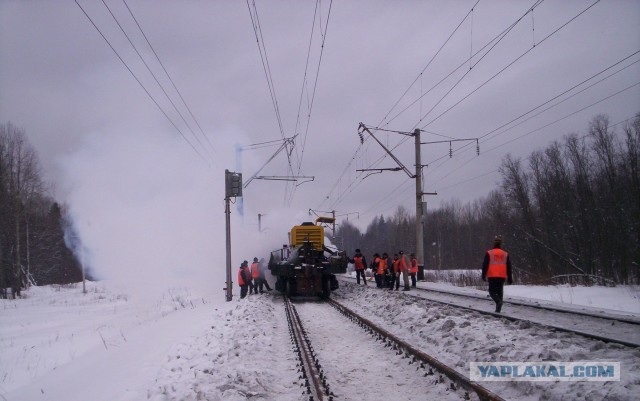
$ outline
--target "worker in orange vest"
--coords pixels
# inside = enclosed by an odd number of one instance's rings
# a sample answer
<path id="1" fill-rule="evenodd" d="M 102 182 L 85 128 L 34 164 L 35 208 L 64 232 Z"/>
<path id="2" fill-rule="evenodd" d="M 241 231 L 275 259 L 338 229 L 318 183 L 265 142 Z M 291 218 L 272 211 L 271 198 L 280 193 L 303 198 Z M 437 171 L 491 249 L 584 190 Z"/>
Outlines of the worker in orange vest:
<path id="1" fill-rule="evenodd" d="M 404 254 L 403 250 L 399 251 L 399 270 L 402 275 L 404 284 L 404 287 L 402 291 L 408 291 L 410 290 L 409 279 L 409 262 L 408 257 Z"/>
<path id="2" fill-rule="evenodd" d="M 238 272 L 238 283 L 240 287 L 241 291 L 241 299 L 247 296 L 248 288 L 250 284 L 250 273 L 248 267 L 248 262 L 245 260 L 241 265 Z"/>
<path id="3" fill-rule="evenodd" d="M 392 259 L 387 255 L 389 254 L 385 252 L 382 256 L 384 267 L 383 287 L 388 288 L 392 280 L 392 271 L 393 263 Z"/>
<path id="4" fill-rule="evenodd" d="M 253 262 L 251 266 L 250 272 L 251 274 L 251 281 L 249 289 L 249 294 L 254 294 L 252 293 L 258 294 L 258 290 L 260 275 L 258 258 L 254 256 Z"/>
<path id="5" fill-rule="evenodd" d="M 411 279 L 411 286 L 416 289 L 418 268 L 418 263 L 417 258 L 416 258 L 414 253 L 411 253 L 410 258 L 410 267 L 409 271 Z"/>
<path id="6" fill-rule="evenodd" d="M 488 279 L 489 285 L 489 294 L 496 304 L 495 312 L 500 314 L 503 303 L 503 287 L 506 279 L 508 284 L 512 284 L 512 268 L 508 253 L 502 249 L 502 237 L 496 236 L 493 242 L 493 248 L 486 252 L 483 263 L 482 272 L 482 280 L 485 281 Z"/>
<path id="7" fill-rule="evenodd" d="M 355 272 L 356 272 L 357 284 L 360 284 L 360 276 L 362 276 L 365 285 L 367 285 L 366 276 L 365 277 L 366 260 L 364 256 L 360 251 L 360 248 L 355 250 L 356 253 L 353 258 L 349 261 L 354 264 Z"/>
<path id="8" fill-rule="evenodd" d="M 376 284 L 377 287 L 380 288 L 382 284 L 382 276 L 383 272 L 382 265 L 383 262 L 378 253 L 374 253 L 374 259 L 371 266 L 374 273 L 374 277 Z"/>

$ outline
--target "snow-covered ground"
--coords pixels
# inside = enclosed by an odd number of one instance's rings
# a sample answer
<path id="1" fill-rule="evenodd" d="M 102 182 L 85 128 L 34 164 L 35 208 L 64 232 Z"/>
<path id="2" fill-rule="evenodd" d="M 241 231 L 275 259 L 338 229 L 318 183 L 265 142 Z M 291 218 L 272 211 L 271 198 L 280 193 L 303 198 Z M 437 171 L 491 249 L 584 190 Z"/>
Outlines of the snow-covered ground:
<path id="1" fill-rule="evenodd" d="M 570 305 L 609 310 L 613 312 L 619 312 L 640 317 L 640 286 L 624 285 L 613 287 L 592 286 L 588 287 L 564 285 L 540 286 L 520 285 L 505 285 L 504 290 L 504 296 L 506 300 L 532 300 L 543 301 L 547 304 L 554 304 L 566 307 Z M 484 289 L 478 289 L 466 287 L 459 287 L 450 283 L 418 282 L 419 287 L 429 288 L 463 294 L 475 295 L 485 297 L 488 292 Z M 469 270 L 452 270 L 458 274 L 473 272 Z M 355 279 L 355 273 L 351 272 L 347 275 Z"/>
<path id="2" fill-rule="evenodd" d="M 221 291 L 214 300 L 198 298 L 187 288 L 172 288 L 153 299 L 137 299 L 132 293 L 122 293 L 107 287 L 104 283 L 88 283 L 88 294 L 82 294 L 81 285 L 34 287 L 27 291 L 24 300 L 0 300 L 0 400 L 16 401 L 45 400 L 91 401 L 112 400 L 303 400 L 302 393 L 283 308 L 276 292 L 225 302 Z M 468 375 L 468 362 L 479 358 L 489 360 L 532 360 L 536 359 L 571 360 L 609 359 L 622 362 L 622 381 L 610 383 L 564 383 L 500 385 L 496 388 L 516 398 L 536 399 L 543 397 L 550 399 L 573 399 L 580 394 L 580 398 L 632 400 L 640 389 L 640 351 L 571 337 L 564 333 L 549 333 L 539 328 L 526 328 L 485 318 L 470 320 L 466 313 L 432 309 L 400 296 L 382 291 L 347 291 L 347 286 L 334 294 L 370 318 L 375 317 L 390 328 Z M 602 298 L 610 308 L 637 302 L 637 292 L 618 290 L 616 298 Z M 555 300 L 597 299 L 598 288 L 574 289 L 570 290 L 579 295 Z M 377 378 L 359 377 L 363 386 L 375 386 Z M 341 399 L 360 400 L 359 393 L 346 393 Z M 402 392 L 398 392 L 397 399 L 402 400 Z"/>

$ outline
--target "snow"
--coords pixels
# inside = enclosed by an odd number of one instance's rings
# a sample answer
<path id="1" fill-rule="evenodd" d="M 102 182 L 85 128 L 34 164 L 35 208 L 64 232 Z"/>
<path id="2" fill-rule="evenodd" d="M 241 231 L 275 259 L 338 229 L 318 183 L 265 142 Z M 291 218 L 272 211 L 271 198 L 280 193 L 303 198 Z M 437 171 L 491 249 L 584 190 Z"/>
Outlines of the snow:
<path id="1" fill-rule="evenodd" d="M 187 287 L 170 287 L 152 299 L 135 297 L 135 293 L 117 290 L 106 283 L 88 283 L 88 293 L 83 295 L 81 285 L 33 287 L 27 291 L 24 299 L 0 301 L 0 399 L 9 401 L 56 400 L 154 400 L 303 400 L 302 389 L 281 299 L 275 291 L 226 302 L 221 290 L 214 300 L 199 297 Z M 510 399 L 608 399 L 630 400 L 640 392 L 640 350 L 576 337 L 566 333 L 551 332 L 541 326 L 513 323 L 477 314 L 409 299 L 398 293 L 346 284 L 334 294 L 336 299 L 467 375 L 469 361 L 609 360 L 622 362 L 622 381 L 606 383 L 491 383 L 490 389 Z M 366 333 L 323 305 L 308 303 L 297 306 L 329 378 L 336 380 L 332 387 L 341 400 L 360 400 L 366 390 L 368 400 L 385 399 L 420 399 L 419 381 L 411 376 L 405 362 L 394 354 L 376 354 L 382 346 Z M 609 308 L 634 302 L 637 291 L 619 291 L 615 298 L 601 298 L 600 288 L 573 288 L 573 296 L 560 299 L 566 301 L 605 299 Z M 378 393 L 380 369 L 386 369 L 391 377 L 382 379 L 396 384 Z M 432 385 L 438 399 L 448 400 L 446 391 Z M 543 297 L 539 288 L 532 292 Z M 523 295 L 528 288 L 520 285 Z"/>
<path id="2" fill-rule="evenodd" d="M 505 285 L 504 290 L 505 300 L 530 301 L 534 300 L 542 301 L 546 304 L 566 307 L 570 305 L 581 306 L 618 313 L 622 312 L 626 315 L 636 316 L 640 317 L 640 286 L 628 285 L 620 285 L 613 287 L 591 286 L 592 287 L 563 285 L 536 286 L 530 285 L 519 285 Z M 478 289 L 466 287 L 459 287 L 447 282 L 418 282 L 419 286 L 456 293 L 486 297 L 487 293 L 486 289 Z M 480 270 L 459 270 L 450 270 L 453 277 L 463 274 L 469 275 L 475 272 L 479 275 Z M 349 276 L 355 279 L 355 273 L 351 272 Z"/>

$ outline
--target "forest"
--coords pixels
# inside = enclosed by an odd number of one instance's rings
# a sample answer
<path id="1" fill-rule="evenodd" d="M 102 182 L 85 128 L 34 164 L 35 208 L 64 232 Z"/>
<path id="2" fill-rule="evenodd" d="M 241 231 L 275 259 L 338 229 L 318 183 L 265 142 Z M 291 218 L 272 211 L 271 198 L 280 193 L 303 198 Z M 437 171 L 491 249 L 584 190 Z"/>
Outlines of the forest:
<path id="1" fill-rule="evenodd" d="M 480 269 L 484 255 L 496 235 L 501 235 L 512 262 L 516 281 L 521 283 L 540 284 L 560 283 L 613 285 L 620 284 L 640 284 L 640 181 L 638 167 L 640 156 L 640 112 L 634 118 L 617 127 L 611 125 L 607 115 L 598 115 L 591 120 L 585 134 L 570 134 L 523 159 L 505 155 L 499 168 L 501 184 L 485 197 L 465 204 L 455 200 L 446 201 L 439 209 L 428 210 L 424 219 L 424 270 Z M 391 217 L 377 216 L 369 225 L 364 233 L 346 220 L 337 229 L 337 241 L 351 256 L 357 247 L 369 258 L 374 253 L 405 251 L 410 252 L 415 249 L 415 215 L 400 206 Z"/>
<path id="2" fill-rule="evenodd" d="M 21 290 L 31 285 L 63 284 L 82 281 L 82 274 L 80 266 L 65 242 L 65 209 L 53 199 L 44 180 L 37 153 L 28 140 L 25 131 L 10 123 L 0 124 L 0 298 L 15 297 L 20 295 Z"/>
<path id="3" fill-rule="evenodd" d="M 640 284 L 640 113 L 623 125 L 612 127 L 607 116 L 600 114 L 591 120 L 585 134 L 570 134 L 523 159 L 505 156 L 500 165 L 501 184 L 485 197 L 465 204 L 455 200 L 446 201 L 440 208 L 427 211 L 424 221 L 425 270 L 480 269 L 483 256 L 495 235 L 501 235 L 513 264 L 515 281 L 522 283 L 537 284 L 562 283 L 611 285 L 622 284 Z M 0 297 L 16 296 L 29 285 L 64 284 L 83 280 L 81 266 L 69 248 L 73 236 L 64 206 L 54 200 L 44 180 L 37 153 L 28 140 L 24 130 L 6 122 L 0 126 Z M 336 233 L 337 244 L 351 255 L 359 247 L 368 258 L 375 253 L 415 250 L 415 214 L 400 206 L 392 216 L 376 216 L 363 233 L 348 221 L 341 222 Z"/>

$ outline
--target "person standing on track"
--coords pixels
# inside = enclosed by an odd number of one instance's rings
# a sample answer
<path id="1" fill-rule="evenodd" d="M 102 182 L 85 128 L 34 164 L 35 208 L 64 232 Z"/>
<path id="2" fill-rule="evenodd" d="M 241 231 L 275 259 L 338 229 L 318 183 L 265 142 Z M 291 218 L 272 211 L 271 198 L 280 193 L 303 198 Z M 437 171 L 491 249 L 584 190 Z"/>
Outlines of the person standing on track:
<path id="1" fill-rule="evenodd" d="M 265 286 L 267 291 L 271 291 L 272 290 L 269 285 L 268 281 L 266 279 L 266 271 L 267 267 L 264 258 L 261 258 L 258 265 L 259 273 L 259 290 L 261 294 L 264 292 L 263 289 Z"/>
<path id="2" fill-rule="evenodd" d="M 372 266 L 371 266 L 374 274 L 374 278 L 376 283 L 376 287 L 380 288 L 382 285 L 383 264 L 382 259 L 381 259 L 379 254 L 375 252 L 374 257 L 374 261 L 372 262 Z"/>
<path id="3" fill-rule="evenodd" d="M 488 278 L 489 286 L 488 290 L 489 294 L 496 304 L 495 312 L 500 314 L 503 303 L 503 287 L 506 279 L 508 284 L 513 284 L 511 263 L 508 253 L 502 249 L 502 237 L 496 236 L 493 242 L 493 248 L 485 253 L 482 269 L 482 280 L 486 281 Z"/>
<path id="4" fill-rule="evenodd" d="M 356 272 L 357 284 L 360 284 L 360 277 L 361 275 L 365 285 L 367 285 L 366 276 L 365 277 L 366 260 L 364 256 L 360 251 L 360 249 L 355 249 L 356 255 L 349 261 L 354 264 L 355 272 Z"/>
<path id="5" fill-rule="evenodd" d="M 400 261 L 398 257 L 398 254 L 394 254 L 391 271 L 391 278 L 389 286 L 389 290 L 393 290 L 394 285 L 394 283 L 397 291 L 399 288 L 399 274 L 400 276 L 399 265 Z"/>
<path id="6" fill-rule="evenodd" d="M 418 261 L 417 260 L 414 253 L 411 253 L 410 258 L 410 266 L 409 271 L 411 279 L 411 287 L 416 288 L 417 286 Z"/>
<path id="7" fill-rule="evenodd" d="M 240 295 L 241 299 L 247 297 L 248 288 L 251 284 L 250 283 L 250 273 L 248 267 L 248 262 L 245 260 L 241 265 L 238 272 L 238 283 L 240 287 L 241 291 Z"/>
<path id="8" fill-rule="evenodd" d="M 258 258 L 254 256 L 253 262 L 251 266 L 251 272 L 250 270 L 252 282 L 250 285 L 250 289 L 249 292 L 250 294 L 255 293 L 253 294 L 258 294 L 258 288 L 259 286 L 260 276 Z"/>
<path id="9" fill-rule="evenodd" d="M 387 252 L 383 253 L 382 259 L 384 266 L 384 268 L 383 287 L 387 288 L 391 285 L 392 279 L 392 274 L 391 276 L 392 268 L 392 259 L 388 256 Z"/>
<path id="10" fill-rule="evenodd" d="M 399 270 L 402 274 L 403 277 L 404 287 L 402 291 L 408 291 L 410 290 L 409 279 L 409 261 L 407 257 L 402 250 L 400 251 L 399 252 Z"/>

